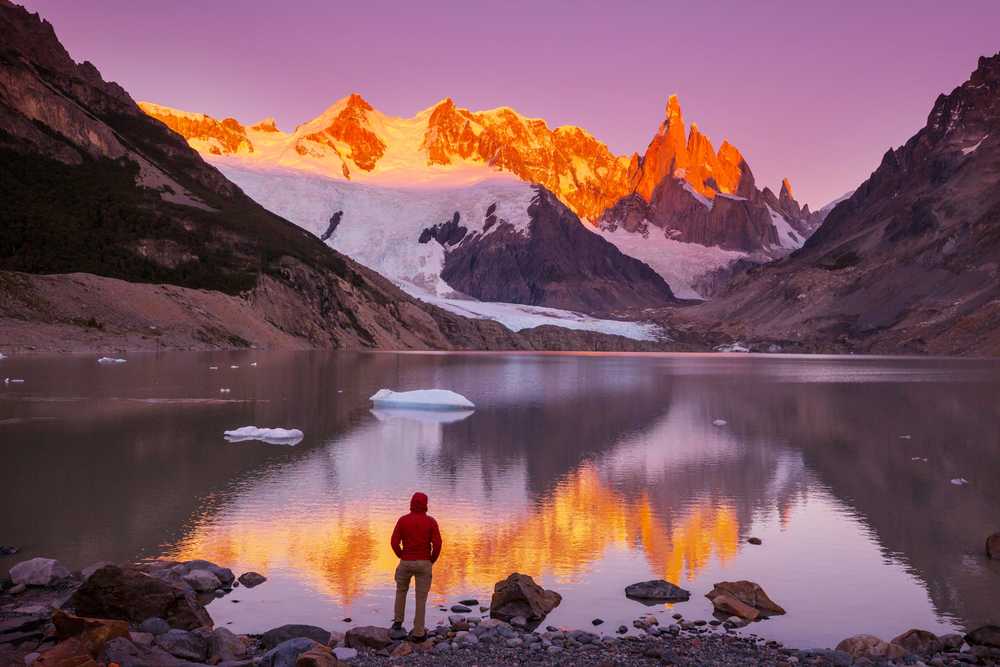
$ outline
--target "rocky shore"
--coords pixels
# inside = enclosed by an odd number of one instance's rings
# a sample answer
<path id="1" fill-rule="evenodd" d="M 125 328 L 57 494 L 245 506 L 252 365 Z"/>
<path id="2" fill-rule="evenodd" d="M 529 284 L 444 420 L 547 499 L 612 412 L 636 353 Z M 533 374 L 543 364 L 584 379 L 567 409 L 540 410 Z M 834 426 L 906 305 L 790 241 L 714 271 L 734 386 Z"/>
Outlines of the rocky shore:
<path id="1" fill-rule="evenodd" d="M 223 627 L 214 627 L 206 604 L 242 586 L 266 585 L 266 578 L 250 571 L 237 577 L 230 569 L 202 560 L 181 562 L 163 561 L 137 566 L 100 563 L 73 573 L 52 559 L 37 558 L 14 565 L 8 578 L 0 582 L 0 664 L 40 667 L 196 667 L 207 664 L 228 667 L 334 667 L 374 665 L 436 665 L 461 667 L 503 665 L 680 665 L 691 666 L 724 665 L 983 665 L 1000 664 L 1000 626 L 984 626 L 964 635 L 939 636 L 914 628 L 888 642 L 866 634 L 847 638 L 834 649 L 798 650 L 761 638 L 752 632 L 753 620 L 786 612 L 754 582 L 719 582 L 709 594 L 717 613 L 710 620 L 646 614 L 608 634 L 544 624 L 545 616 L 562 601 L 557 592 L 544 590 L 527 575 L 515 573 L 497 584 L 488 606 L 472 599 L 456 602 L 447 622 L 429 630 L 426 640 L 416 641 L 387 627 L 358 626 L 341 633 L 310 625 L 283 625 L 258 635 L 238 635 Z M 627 596 L 654 602 L 684 600 L 691 594 L 667 581 L 650 581 L 628 586 Z"/>

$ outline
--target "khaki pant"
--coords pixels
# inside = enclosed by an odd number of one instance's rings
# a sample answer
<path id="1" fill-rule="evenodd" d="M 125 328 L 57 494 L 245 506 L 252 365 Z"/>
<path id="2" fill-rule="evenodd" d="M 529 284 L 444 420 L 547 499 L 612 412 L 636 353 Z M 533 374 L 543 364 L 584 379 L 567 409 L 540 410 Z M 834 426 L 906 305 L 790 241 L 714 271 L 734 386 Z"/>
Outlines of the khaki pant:
<path id="1" fill-rule="evenodd" d="M 427 599 L 432 579 L 432 563 L 427 560 L 401 560 L 395 571 L 396 591 L 394 614 L 394 621 L 402 623 L 404 619 L 406 599 L 411 577 L 415 579 L 415 613 L 412 634 L 419 636 L 426 634 L 425 621 Z"/>

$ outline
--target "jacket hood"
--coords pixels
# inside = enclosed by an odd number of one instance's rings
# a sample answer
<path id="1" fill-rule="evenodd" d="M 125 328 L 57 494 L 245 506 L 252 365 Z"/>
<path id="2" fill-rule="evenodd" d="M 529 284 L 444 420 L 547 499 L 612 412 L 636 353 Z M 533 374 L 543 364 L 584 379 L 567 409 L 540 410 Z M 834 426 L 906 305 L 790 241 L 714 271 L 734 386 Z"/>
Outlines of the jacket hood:
<path id="1" fill-rule="evenodd" d="M 410 503 L 410 508 L 411 512 L 417 512 L 426 513 L 428 508 L 428 499 L 427 495 L 421 492 L 417 492 L 413 494 Z"/>

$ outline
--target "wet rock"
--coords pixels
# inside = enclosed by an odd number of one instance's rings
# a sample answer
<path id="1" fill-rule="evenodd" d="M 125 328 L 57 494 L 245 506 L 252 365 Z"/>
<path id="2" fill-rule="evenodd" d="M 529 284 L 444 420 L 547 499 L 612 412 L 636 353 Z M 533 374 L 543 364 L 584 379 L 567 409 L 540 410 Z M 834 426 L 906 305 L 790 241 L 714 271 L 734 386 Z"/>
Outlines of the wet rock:
<path id="1" fill-rule="evenodd" d="M 94 661 L 94 657 L 89 651 L 82 641 L 74 637 L 62 641 L 42 652 L 32 664 L 56 667 L 98 667 L 98 663 Z M 127 641 L 120 638 L 118 641 Z"/>
<path id="2" fill-rule="evenodd" d="M 112 565 L 113 563 L 109 561 L 100 561 L 90 565 L 86 567 L 81 570 L 81 577 L 85 580 L 91 576 L 94 572 L 103 567 L 108 565 Z"/>
<path id="3" fill-rule="evenodd" d="M 96 657 L 104 648 L 107 643 L 118 638 L 127 638 L 129 634 L 128 624 L 124 621 L 87 618 L 68 613 L 61 610 L 56 610 L 52 617 L 56 638 L 61 641 L 72 640 L 72 642 L 63 647 L 62 651 L 68 651 L 67 655 L 77 652 L 77 647 L 89 656 Z M 49 665 L 58 664 L 53 658 L 42 659 L 41 664 Z"/>
<path id="4" fill-rule="evenodd" d="M 878 659 L 892 659 L 901 658 L 909 653 L 901 646 L 888 643 L 873 635 L 862 634 L 844 639 L 837 645 L 836 650 L 849 654 L 856 662 L 859 658 Z"/>
<path id="5" fill-rule="evenodd" d="M 17 584 L 11 587 L 8 592 L 12 595 L 17 595 L 27 590 L 27 585 L 22 583 L 23 584 Z"/>
<path id="6" fill-rule="evenodd" d="M 962 647 L 965 641 L 965 639 L 963 635 L 956 633 L 950 633 L 939 637 L 943 651 L 959 651 Z"/>
<path id="7" fill-rule="evenodd" d="M 231 569 L 223 567 L 209 561 L 198 559 L 184 562 L 174 567 L 174 570 L 179 572 L 182 576 L 197 570 L 206 570 L 214 575 L 219 580 L 220 584 L 227 587 L 233 584 L 235 577 Z"/>
<path id="8" fill-rule="evenodd" d="M 993 648 L 1000 648 L 1000 626 L 992 625 L 984 625 L 966 634 L 964 638 L 967 643 L 973 646 L 983 646 Z"/>
<path id="9" fill-rule="evenodd" d="M 16 644 L 28 640 L 41 640 L 49 621 L 49 614 L 45 613 L 40 614 L 28 616 L 18 615 L 13 618 L 0 621 L 0 644 Z"/>
<path id="10" fill-rule="evenodd" d="M 140 631 L 156 635 L 162 634 L 170 630 L 170 626 L 164 619 L 157 617 L 152 617 L 142 621 L 139 625 Z"/>
<path id="11" fill-rule="evenodd" d="M 345 643 L 348 647 L 357 649 L 364 648 L 381 649 L 390 645 L 394 641 L 390 638 L 389 629 L 375 626 L 358 626 L 348 630 L 345 636 Z"/>
<path id="12" fill-rule="evenodd" d="M 17 547 L 5 545 L 0 545 L 0 556 L 5 556 L 18 554 L 19 550 Z"/>
<path id="13" fill-rule="evenodd" d="M 172 629 L 167 632 L 156 637 L 154 641 L 156 645 L 168 653 L 176 657 L 197 662 L 204 662 L 208 656 L 208 642 L 205 636 L 197 633 L 179 629 Z"/>
<path id="14" fill-rule="evenodd" d="M 632 584 L 624 588 L 627 597 L 639 600 L 644 600 L 674 602 L 687 601 L 690 597 L 690 592 L 664 580 L 651 580 Z"/>
<path id="15" fill-rule="evenodd" d="M 153 634 L 144 632 L 129 632 L 128 638 L 133 643 L 140 646 L 146 646 L 148 647 L 154 645 L 155 637 Z"/>
<path id="16" fill-rule="evenodd" d="M 988 558 L 1000 560 L 1000 531 L 989 536 L 986 541 L 986 553 Z"/>
<path id="17" fill-rule="evenodd" d="M 196 592 L 210 592 L 215 590 L 221 586 L 220 580 L 210 571 L 203 569 L 194 569 L 182 575 L 182 579 L 186 583 Z"/>
<path id="18" fill-rule="evenodd" d="M 54 559 L 44 558 L 34 558 L 18 563 L 10 568 L 9 576 L 15 585 L 23 584 L 27 586 L 48 586 L 70 577 L 70 571 Z"/>
<path id="19" fill-rule="evenodd" d="M 468 607 L 464 605 L 453 605 L 450 609 L 451 612 L 458 614 L 464 614 L 471 613 L 472 610 Z"/>
<path id="20" fill-rule="evenodd" d="M 302 637 L 298 637 L 283 642 L 270 650 L 263 655 L 259 663 L 260 667 L 295 667 L 299 657 L 320 644 L 308 638 Z"/>
<path id="21" fill-rule="evenodd" d="M 412 642 L 402 641 L 391 651 L 390 656 L 397 658 L 405 657 L 411 655 L 414 651 L 414 645 Z"/>
<path id="22" fill-rule="evenodd" d="M 605 621 L 600 618 L 596 618 L 591 621 L 592 625 L 597 626 L 602 625 Z"/>
<path id="23" fill-rule="evenodd" d="M 459 604 L 471 607 L 474 607 L 479 605 L 478 599 L 469 598 L 471 599 L 459 600 Z"/>
<path id="24" fill-rule="evenodd" d="M 617 628 L 616 632 L 619 634 L 625 634 L 629 631 L 626 625 L 621 625 Z"/>
<path id="25" fill-rule="evenodd" d="M 246 658 L 248 651 L 248 647 L 245 639 L 224 628 L 215 628 L 208 637 L 208 663 L 213 664 L 229 661 L 234 661 Z"/>
<path id="26" fill-rule="evenodd" d="M 917 629 L 911 629 L 892 639 L 890 643 L 895 644 L 904 648 L 910 653 L 922 655 L 930 655 L 938 652 L 942 650 L 942 644 L 937 635 L 928 631 Z"/>
<path id="27" fill-rule="evenodd" d="M 516 616 L 510 619 L 510 625 L 515 628 L 524 629 L 528 626 L 528 620 L 523 616 Z"/>
<path id="28" fill-rule="evenodd" d="M 265 582 L 267 578 L 260 574 L 252 571 L 240 575 L 238 579 L 239 583 L 248 588 L 253 588 Z"/>
<path id="29" fill-rule="evenodd" d="M 747 542 L 752 545 L 761 545 L 763 541 L 759 538 L 755 537 L 751 537 L 749 538 L 748 538 Z"/>
<path id="30" fill-rule="evenodd" d="M 204 626 L 211 627 L 212 621 L 207 611 L 198 603 L 192 593 L 133 568 L 123 568 L 112 565 L 97 570 L 76 590 L 70 599 L 70 604 L 81 615 L 100 618 L 121 619 L 139 623 L 151 617 L 163 618 L 173 628 L 192 629 Z"/>
<path id="31" fill-rule="evenodd" d="M 561 596 L 554 591 L 542 589 L 530 576 L 514 572 L 506 579 L 496 583 L 490 605 L 490 613 L 491 617 L 509 621 L 516 617 L 523 617 L 530 623 L 537 625 L 561 602 Z"/>
<path id="32" fill-rule="evenodd" d="M 271 649 L 288 640 L 296 638 L 307 638 L 321 644 L 326 644 L 330 638 L 330 631 L 320 627 L 316 626 L 301 624 L 287 624 L 269 630 L 261 635 L 261 642 L 265 648 Z"/>
<path id="33" fill-rule="evenodd" d="M 714 607 L 716 612 L 732 617 L 736 617 L 742 621 L 756 621 L 760 616 L 760 612 L 756 609 L 736 598 L 730 595 L 723 593 L 719 593 L 710 598 Z"/>
<path id="34" fill-rule="evenodd" d="M 358 656 L 358 652 L 356 649 L 347 647 L 335 647 L 333 651 L 334 656 L 340 660 L 345 661 L 352 660 Z"/>
<path id="35" fill-rule="evenodd" d="M 718 611 L 728 615 L 736 615 L 749 620 L 754 620 L 745 614 L 745 609 L 737 606 L 735 611 L 727 609 L 733 606 L 730 600 L 735 600 L 757 611 L 759 615 L 781 615 L 786 613 L 784 609 L 772 600 L 759 585 L 753 582 L 743 580 L 732 582 L 719 582 L 714 584 L 714 588 L 706 595 L 713 603 Z M 724 599 L 726 609 L 721 609 L 716 599 L 724 596 L 729 599 Z"/>

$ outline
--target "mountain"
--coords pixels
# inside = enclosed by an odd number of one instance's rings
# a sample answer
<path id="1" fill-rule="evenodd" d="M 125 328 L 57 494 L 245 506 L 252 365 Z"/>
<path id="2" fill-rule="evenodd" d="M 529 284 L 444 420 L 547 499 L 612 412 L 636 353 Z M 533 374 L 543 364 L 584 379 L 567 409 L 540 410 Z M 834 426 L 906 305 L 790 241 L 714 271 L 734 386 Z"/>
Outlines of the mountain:
<path id="1" fill-rule="evenodd" d="M 1000 112 L 1000 56 L 982 57 L 968 81 L 936 100 L 924 127 L 901 147 L 887 151 L 877 169 L 851 195 L 836 205 L 802 249 L 781 261 L 747 272 L 725 297 L 685 315 L 700 323 L 725 320 L 717 329 L 741 340 L 777 343 L 802 349 L 993 355 L 1000 353 Z"/>
<path id="2" fill-rule="evenodd" d="M 0 311 L 5 345 L 81 346 L 198 347 L 268 345 L 349 348 L 625 348 L 637 346 L 624 339 L 549 327 L 517 334 L 493 321 L 468 319 L 413 299 L 385 278 L 324 245 L 315 236 L 258 205 L 189 147 L 183 138 L 143 112 L 119 85 L 104 81 L 92 63 L 76 64 L 59 42 L 50 23 L 5 0 L 0 0 L 0 197 L 3 207 L 0 229 Z M 250 151 L 245 133 L 278 133 L 266 122 L 250 127 L 193 116 L 184 119 L 219 150 Z M 360 147 L 366 139 L 345 134 Z"/>
<path id="3" fill-rule="evenodd" d="M 617 156 L 591 134 L 572 125 L 550 129 L 543 120 L 527 118 L 506 107 L 474 113 L 446 99 L 408 119 L 384 115 L 356 93 L 335 102 L 318 117 L 286 133 L 277 129 L 272 120 L 246 126 L 231 118 L 220 120 L 151 103 L 141 103 L 141 108 L 177 132 L 259 203 L 307 228 L 327 229 L 328 219 L 339 209 L 343 228 L 363 223 L 367 229 L 402 225 L 394 208 L 374 213 L 372 192 L 383 191 L 385 200 L 401 201 L 400 189 L 412 192 L 411 202 L 424 202 L 437 196 L 443 209 L 458 189 L 505 178 L 545 187 L 593 232 L 618 248 L 619 253 L 608 252 L 607 262 L 617 263 L 621 254 L 649 264 L 679 297 L 698 298 L 694 285 L 699 276 L 741 260 L 763 262 L 798 248 L 817 223 L 815 216 L 797 204 L 786 181 L 779 197 L 756 187 L 752 173 L 739 151 L 725 141 L 717 152 L 695 124 L 688 135 L 676 96 L 669 99 L 666 117 L 643 156 Z M 301 174 L 302 179 L 321 177 L 337 184 L 337 205 L 309 212 L 260 181 L 257 171 L 279 172 L 286 187 L 289 173 Z M 372 263 L 373 256 L 399 255 L 399 248 L 355 250 L 338 230 L 328 237 L 329 244 L 401 283 L 420 283 L 427 276 L 397 271 L 408 262 Z M 663 288 L 644 283 L 623 302 L 596 302 L 588 296 L 575 301 L 572 307 L 608 312 L 618 307 L 663 305 L 644 296 Z M 584 265 L 594 256 L 589 249 L 575 266 L 565 257 L 562 271 L 573 270 L 580 286 L 594 278 Z M 463 209 L 456 203 L 469 197 L 457 196 L 455 205 L 442 218 L 457 212 L 462 220 L 482 219 L 482 208 Z M 409 244 L 414 257 L 425 253 L 387 228 L 374 235 Z M 524 230 L 532 227 L 526 205 L 512 214 Z M 551 295 L 558 288 L 536 282 L 527 293 Z M 567 306 L 568 301 L 543 298 L 518 303 Z M 419 231 L 445 220 L 418 220 Z M 503 292 L 503 285 L 492 285 L 479 293 Z M 470 283 L 448 285 L 461 292 Z M 489 269 L 488 273 L 500 276 L 507 269 Z M 623 295 L 629 288 L 621 285 L 615 292 Z"/>

